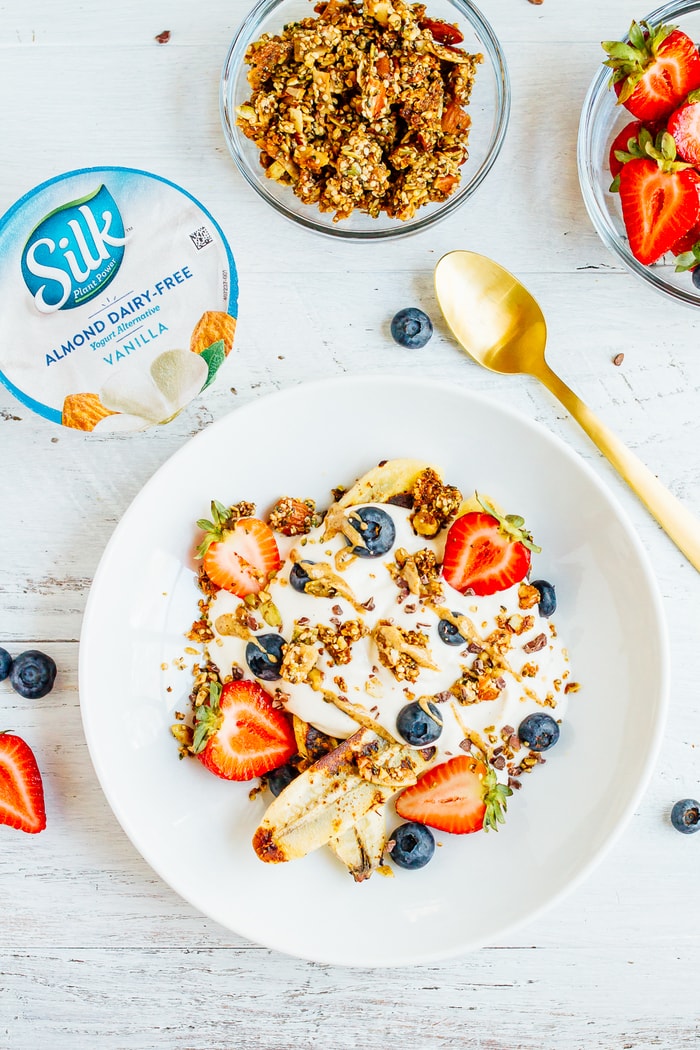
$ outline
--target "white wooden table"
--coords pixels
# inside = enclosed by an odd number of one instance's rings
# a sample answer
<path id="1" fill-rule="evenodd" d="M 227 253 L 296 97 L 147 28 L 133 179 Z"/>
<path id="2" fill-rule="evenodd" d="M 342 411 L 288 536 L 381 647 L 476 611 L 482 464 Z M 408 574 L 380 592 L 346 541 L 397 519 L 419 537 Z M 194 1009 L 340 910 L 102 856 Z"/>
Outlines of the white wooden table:
<path id="1" fill-rule="evenodd" d="M 700 794 L 700 579 L 560 407 L 534 382 L 490 375 L 467 362 L 440 323 L 427 349 L 408 353 L 390 342 L 387 322 L 403 305 L 420 305 L 438 321 L 431 271 L 442 252 L 462 246 L 490 254 L 519 274 L 541 302 L 549 325 L 549 361 L 690 508 L 700 515 L 700 315 L 665 302 L 621 270 L 590 227 L 577 184 L 575 145 L 580 105 L 600 58 L 599 40 L 619 35 L 645 11 L 636 0 L 543 0 L 481 0 L 482 9 L 505 45 L 514 89 L 511 124 L 500 160 L 476 197 L 443 225 L 395 244 L 338 244 L 296 228 L 267 209 L 244 184 L 228 155 L 218 120 L 218 81 L 228 42 L 248 6 L 245 0 L 55 3 L 50 0 L 3 0 L 0 11 L 0 212 L 33 186 L 72 167 L 112 164 L 148 169 L 185 186 L 216 215 L 234 247 L 242 289 L 232 378 L 165 427 L 134 437 L 92 437 L 56 427 L 31 414 L 0 387 L 0 644 L 15 652 L 34 646 L 52 653 L 60 669 L 55 690 L 42 702 L 25 701 L 0 683 L 0 727 L 19 731 L 35 749 L 44 777 L 49 827 L 36 837 L 0 827 L 0 1049 L 177 1047 L 192 1050 L 374 1046 L 499 1048 L 691 1048 L 700 1044 L 700 836 L 680 836 L 667 821 L 674 800 Z M 672 679 L 670 718 L 652 782 L 629 827 L 587 881 L 538 921 L 505 942 L 444 964 L 379 971 L 346 970 L 297 961 L 248 943 L 197 914 L 153 874 L 121 830 L 98 785 L 83 737 L 77 689 L 78 638 L 88 589 L 104 545 L 130 501 L 161 463 L 210 422 L 266 392 L 320 376 L 367 371 L 436 377 L 484 391 L 545 424 L 587 459 L 623 503 L 654 563 L 670 627 Z M 167 46 L 153 39 L 164 29 L 172 33 Z"/>

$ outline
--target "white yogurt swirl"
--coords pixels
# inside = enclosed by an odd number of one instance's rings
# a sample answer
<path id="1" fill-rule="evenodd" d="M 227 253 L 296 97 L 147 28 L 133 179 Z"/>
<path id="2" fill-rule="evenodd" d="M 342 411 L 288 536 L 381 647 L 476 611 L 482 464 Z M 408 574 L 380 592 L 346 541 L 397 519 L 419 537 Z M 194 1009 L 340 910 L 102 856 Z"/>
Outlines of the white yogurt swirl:
<path id="1" fill-rule="evenodd" d="M 443 726 L 435 745 L 437 761 L 443 761 L 466 747 L 465 740 L 481 743 L 504 780 L 528 751 L 514 744 L 512 732 L 527 714 L 544 709 L 561 721 L 569 676 L 568 657 L 551 620 L 541 617 L 537 606 L 521 609 L 519 585 L 485 598 L 461 594 L 440 578 L 441 598 L 407 592 L 406 583 L 398 579 L 397 552 L 433 551 L 439 565 L 444 557 L 445 531 L 431 541 L 414 533 L 407 509 L 382 503 L 381 509 L 394 520 L 396 541 L 387 555 L 372 557 L 335 557 L 349 548 L 342 533 L 324 541 L 324 525 L 304 537 L 286 541 L 283 566 L 267 588 L 282 623 L 272 628 L 252 609 L 249 618 L 256 636 L 278 632 L 288 644 L 301 631 L 322 627 L 335 631 L 349 620 L 362 623 L 363 636 L 352 643 L 349 662 L 337 664 L 321 640 L 316 641 L 315 687 L 308 681 L 260 681 L 263 686 L 281 698 L 288 710 L 331 736 L 345 738 L 358 728 L 358 723 L 329 699 L 331 693 L 346 707 L 348 701 L 403 744 L 396 718 L 404 705 L 415 700 L 436 703 Z M 242 600 L 227 591 L 220 591 L 210 600 L 208 620 L 214 635 L 207 654 L 225 679 L 234 666 L 242 669 L 245 677 L 255 678 L 246 661 L 247 639 L 226 633 L 226 614 L 235 614 Z M 414 681 L 399 680 L 377 645 L 377 627 L 387 621 L 394 627 L 423 636 L 425 660 Z M 297 591 L 288 580 L 295 560 L 324 564 L 341 578 L 355 600 L 343 596 L 319 597 Z M 469 638 L 459 645 L 446 645 L 438 631 L 442 608 L 467 619 Z M 506 737 L 511 738 L 507 764 L 498 760 Z"/>

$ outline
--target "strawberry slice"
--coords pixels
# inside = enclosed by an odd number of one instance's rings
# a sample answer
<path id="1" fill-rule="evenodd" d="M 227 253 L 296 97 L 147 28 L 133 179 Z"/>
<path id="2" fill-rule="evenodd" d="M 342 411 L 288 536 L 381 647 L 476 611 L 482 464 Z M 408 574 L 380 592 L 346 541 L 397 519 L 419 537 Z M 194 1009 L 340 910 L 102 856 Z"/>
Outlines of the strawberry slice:
<path id="1" fill-rule="evenodd" d="M 668 120 L 667 129 L 674 139 L 678 155 L 685 161 L 696 167 L 700 166 L 700 92 L 691 92 L 685 104 L 681 106 L 672 113 Z"/>
<path id="2" fill-rule="evenodd" d="M 688 94 L 700 87 L 700 55 L 692 39 L 674 26 L 661 24 L 653 28 L 647 21 L 632 21 L 628 42 L 603 41 L 602 46 L 609 58 L 603 63 L 613 69 L 611 81 L 618 96 L 618 101 L 640 120 L 660 120 L 667 116 L 682 103 Z"/>
<path id="3" fill-rule="evenodd" d="M 497 782 L 495 771 L 478 758 L 470 755 L 455 757 L 429 770 L 412 786 L 404 790 L 396 800 L 396 811 L 404 819 L 418 822 L 449 833 L 464 834 L 482 830 L 498 830 L 498 825 L 504 822 L 507 805 L 506 799 L 513 793 L 510 788 Z"/>
<path id="4" fill-rule="evenodd" d="M 202 519 L 197 524 L 205 531 L 205 537 L 197 552 L 197 556 L 203 558 L 203 568 L 208 578 L 216 587 L 227 590 L 240 597 L 261 591 L 281 566 L 281 559 L 273 532 L 264 521 L 251 517 L 232 517 L 226 507 L 215 501 L 211 504 L 213 521 Z"/>
<path id="5" fill-rule="evenodd" d="M 652 264 L 668 251 L 700 220 L 700 197 L 698 189 L 700 182 L 698 174 L 688 167 L 671 162 L 660 162 L 650 158 L 632 160 L 625 164 L 620 174 L 619 192 L 623 219 L 632 253 L 642 264 Z M 672 138 L 665 134 L 664 140 Z"/>
<path id="6" fill-rule="evenodd" d="M 6 732 L 0 734 L 0 823 L 28 833 L 38 833 L 46 827 L 46 820 L 43 787 L 41 776 L 34 754 L 28 744 L 18 736 Z"/>
<path id="7" fill-rule="evenodd" d="M 247 781 L 279 767 L 289 760 L 297 751 L 295 736 L 289 719 L 285 713 L 274 708 L 271 697 L 258 683 L 242 679 L 229 682 L 222 687 L 217 683 L 211 684 L 209 701 L 197 708 L 192 749 L 199 759 L 211 772 L 224 779 L 238 781 Z"/>
<path id="8" fill-rule="evenodd" d="M 502 516 L 476 495 L 484 511 L 471 511 L 456 519 L 449 528 L 446 538 L 442 570 L 443 578 L 460 593 L 468 591 L 480 596 L 493 594 L 522 581 L 529 571 L 532 551 L 539 552 L 540 548 L 533 543 L 531 535 L 524 528 L 524 520 L 516 515 Z"/>

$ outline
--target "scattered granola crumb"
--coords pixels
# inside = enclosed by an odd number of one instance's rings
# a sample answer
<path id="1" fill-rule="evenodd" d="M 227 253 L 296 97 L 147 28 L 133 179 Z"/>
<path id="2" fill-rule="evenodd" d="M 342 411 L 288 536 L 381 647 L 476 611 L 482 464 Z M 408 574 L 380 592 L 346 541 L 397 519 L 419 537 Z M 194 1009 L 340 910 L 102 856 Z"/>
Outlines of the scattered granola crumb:
<path id="1" fill-rule="evenodd" d="M 170 41 L 171 35 L 171 30 L 164 30 L 155 36 L 155 39 L 158 44 L 166 44 Z"/>
<path id="2" fill-rule="evenodd" d="M 616 366 L 620 366 L 623 361 L 625 356 L 623 352 L 618 352 L 614 357 L 611 362 Z"/>

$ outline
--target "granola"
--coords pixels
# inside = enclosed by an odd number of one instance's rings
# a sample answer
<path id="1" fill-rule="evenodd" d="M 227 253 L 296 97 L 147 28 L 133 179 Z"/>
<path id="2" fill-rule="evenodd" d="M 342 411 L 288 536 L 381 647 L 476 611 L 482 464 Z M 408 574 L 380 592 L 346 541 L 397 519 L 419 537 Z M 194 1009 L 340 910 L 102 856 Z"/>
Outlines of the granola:
<path id="1" fill-rule="evenodd" d="M 329 0 L 314 7 L 316 14 L 285 26 L 280 36 L 263 35 L 248 47 L 245 55 L 252 95 L 237 111 L 237 126 L 260 148 L 260 160 L 268 177 L 291 187 L 299 200 L 334 214 L 334 221 L 345 219 L 356 209 L 376 218 L 381 212 L 400 220 L 409 220 L 422 205 L 446 200 L 457 188 L 467 151 L 471 119 L 466 110 L 481 54 L 471 54 L 457 46 L 464 38 L 456 25 L 428 17 L 423 3 L 406 4 L 401 0 Z"/>
<path id="2" fill-rule="evenodd" d="M 506 798 L 543 759 L 539 739 L 520 735 L 527 720 L 547 718 L 557 731 L 567 694 L 579 688 L 570 678 L 568 656 L 542 604 L 548 582 L 529 582 L 529 565 L 496 586 L 455 586 L 451 545 L 469 525 L 490 572 L 503 569 L 494 562 L 501 536 L 507 551 L 531 538 L 518 515 L 503 516 L 475 493 L 478 510 L 467 510 L 459 489 L 445 483 L 436 469 L 415 460 L 390 460 L 368 472 L 319 515 L 312 501 L 288 495 L 277 500 L 265 521 L 251 519 L 241 535 L 241 511 L 254 511 L 253 503 L 211 504 L 213 521 L 198 521 L 206 536 L 199 549 L 213 573 L 234 571 L 230 583 L 200 574 L 203 593 L 189 638 L 202 644 L 204 660 L 195 666 L 191 725 L 178 715 L 172 730 L 182 756 L 195 755 L 223 779 L 250 780 L 261 774 L 273 798 L 253 839 L 257 854 L 266 862 L 290 861 L 326 843 L 359 882 L 381 868 L 387 847 L 386 810 L 392 799 L 400 816 L 407 795 L 430 771 L 467 770 L 486 809 L 445 828 L 439 812 L 412 817 L 439 830 L 465 833 L 502 823 Z M 238 562 L 250 562 L 258 590 L 249 591 Z M 284 758 L 274 750 L 279 725 L 287 727 Z M 267 574 L 258 560 L 271 544 L 276 555 Z M 468 803 L 469 794 L 461 781 L 453 801 Z M 465 545 L 458 563 L 470 557 Z M 422 734 L 414 738 L 413 720 Z"/>

